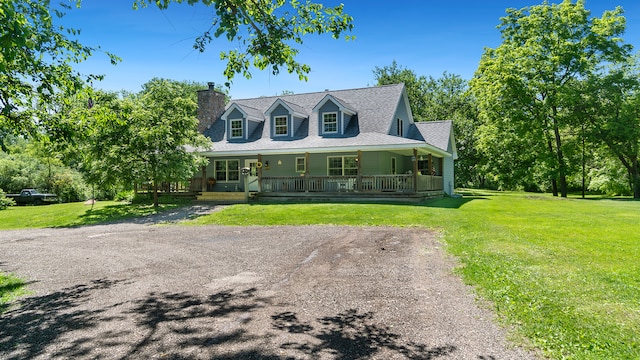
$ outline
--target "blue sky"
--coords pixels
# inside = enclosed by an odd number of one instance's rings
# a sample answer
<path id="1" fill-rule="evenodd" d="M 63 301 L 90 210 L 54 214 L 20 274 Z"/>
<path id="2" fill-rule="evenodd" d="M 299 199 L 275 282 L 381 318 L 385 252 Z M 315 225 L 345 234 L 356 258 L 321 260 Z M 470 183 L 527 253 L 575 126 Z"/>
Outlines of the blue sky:
<path id="1" fill-rule="evenodd" d="M 470 0 L 466 1 L 420 0 L 383 1 L 379 0 L 343 0 L 346 12 L 354 17 L 354 41 L 335 40 L 328 36 L 308 36 L 300 49 L 299 61 L 309 64 L 312 69 L 307 82 L 299 81 L 297 77 L 283 72 L 275 77 L 268 71 L 252 70 L 253 78 L 249 81 L 238 75 L 234 80 L 229 94 L 236 99 L 280 94 L 285 90 L 297 93 L 374 86 L 373 69 L 391 64 L 393 60 L 420 75 L 439 77 L 444 71 L 471 79 L 485 47 L 497 47 L 500 43 L 500 34 L 496 28 L 507 7 L 520 8 L 541 3 L 543 1 L 505 0 Z M 193 40 L 210 26 L 213 10 L 202 5 L 172 4 L 168 10 L 162 11 L 153 6 L 135 11 L 131 8 L 132 0 L 83 0 L 81 9 L 72 9 L 59 23 L 65 26 L 82 30 L 78 40 L 85 45 L 98 46 L 121 57 L 124 61 L 113 67 L 106 55 L 98 53 L 76 67 L 82 73 L 105 74 L 105 80 L 96 84 L 96 88 L 137 92 L 145 82 L 154 77 L 191 81 L 224 83 L 223 70 L 225 64 L 219 58 L 219 52 L 236 45 L 221 38 L 210 44 L 204 54 L 192 49 Z M 624 8 L 628 26 L 624 40 L 640 50 L 640 3 L 636 0 L 586 0 L 586 7 L 592 11 L 592 16 L 601 16 L 603 11 L 619 5 Z M 336 5 L 341 1 L 327 0 L 315 0 L 326 5 Z"/>

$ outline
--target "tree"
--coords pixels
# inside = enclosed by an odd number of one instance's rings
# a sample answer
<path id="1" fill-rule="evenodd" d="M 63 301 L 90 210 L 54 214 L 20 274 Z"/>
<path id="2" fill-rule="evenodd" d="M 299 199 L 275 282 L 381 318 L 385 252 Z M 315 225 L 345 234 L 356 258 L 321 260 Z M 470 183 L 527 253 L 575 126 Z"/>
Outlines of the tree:
<path id="1" fill-rule="evenodd" d="M 74 92 L 83 87 L 86 81 L 101 78 L 95 75 L 84 76 L 73 69 L 71 64 L 81 62 L 100 48 L 81 45 L 78 41 L 68 37 L 78 35 L 79 31 L 72 29 L 65 29 L 55 24 L 53 19 L 62 17 L 69 6 L 61 3 L 59 9 L 52 8 L 49 0 L 2 0 L 0 6 L 0 143 L 4 144 L 5 136 L 12 133 L 29 134 L 35 133 L 38 126 L 38 104 L 47 104 L 58 91 Z M 112 63 L 116 63 L 120 59 L 108 53 Z"/>
<path id="2" fill-rule="evenodd" d="M 418 77 L 414 71 L 398 65 L 395 59 L 390 66 L 379 67 L 375 67 L 373 71 L 375 81 L 377 86 L 404 83 L 414 119 L 417 121 L 427 120 L 427 101 L 426 97 L 427 89 L 427 79 L 423 76 Z"/>
<path id="3" fill-rule="evenodd" d="M 581 82 L 582 87 L 579 95 L 581 101 L 574 112 L 587 120 L 587 135 L 594 143 L 604 145 L 612 156 L 620 162 L 626 171 L 630 190 L 635 198 L 640 198 L 640 79 L 640 64 L 637 57 L 632 57 L 629 61 L 611 69 L 608 74 L 592 77 Z"/>
<path id="4" fill-rule="evenodd" d="M 303 36 L 311 34 L 321 34 L 330 33 L 335 40 L 343 33 L 353 29 L 353 18 L 344 12 L 344 4 L 333 7 L 325 7 L 321 4 L 309 1 L 302 3 L 298 0 L 153 0 L 134 0 L 134 8 L 143 7 L 154 4 L 161 9 L 166 9 L 172 2 L 193 4 L 200 3 L 214 7 L 216 12 L 211 27 L 195 40 L 194 48 L 202 52 L 212 41 L 224 35 L 228 41 L 240 43 L 238 49 L 220 52 L 220 59 L 228 61 L 224 72 L 229 84 L 236 74 L 241 74 L 247 78 L 251 78 L 250 65 L 262 70 L 270 68 L 274 75 L 279 74 L 281 68 L 285 68 L 290 73 L 296 73 L 300 80 L 307 80 L 307 76 L 311 69 L 309 65 L 301 63 L 296 60 L 299 51 L 293 44 L 303 44 Z M 354 37 L 347 35 L 346 40 Z"/>
<path id="5" fill-rule="evenodd" d="M 394 60 L 390 66 L 376 67 L 373 72 L 377 85 L 404 83 L 415 121 L 453 120 L 457 149 L 459 156 L 456 162 L 456 186 L 485 186 L 484 167 L 485 160 L 476 147 L 477 140 L 478 112 L 476 102 L 468 88 L 468 82 L 457 75 L 444 72 L 440 78 L 417 76 L 414 71 L 398 65 Z"/>
<path id="6" fill-rule="evenodd" d="M 565 0 L 559 4 L 550 4 L 546 1 L 541 5 L 526 7 L 522 9 L 507 9 L 507 15 L 501 19 L 500 29 L 503 41 L 497 49 L 486 48 L 471 85 L 480 106 L 481 114 L 486 125 L 483 132 L 486 149 L 493 151 L 493 160 L 517 166 L 530 166 L 534 171 L 550 180 L 554 195 L 567 196 L 567 175 L 570 169 L 567 163 L 565 139 L 579 132 L 581 121 L 570 112 L 576 101 L 574 88 L 580 79 L 595 76 L 610 62 L 619 62 L 628 56 L 631 47 L 622 43 L 620 36 L 625 30 L 625 19 L 621 8 L 604 12 L 601 17 L 592 18 L 589 11 L 585 9 L 583 0 L 575 1 Z M 526 169 L 514 169 L 511 174 L 526 172 Z M 531 174 L 530 179 L 536 178 L 537 174 Z"/>
<path id="7" fill-rule="evenodd" d="M 84 145 L 88 156 L 85 168 L 94 181 L 105 185 L 116 184 L 131 185 L 150 181 L 153 185 L 154 206 L 158 207 L 158 184 L 164 181 L 171 182 L 189 179 L 205 160 L 190 149 L 210 147 L 210 142 L 202 135 L 197 132 L 196 101 L 192 83 L 187 83 L 155 78 L 144 85 L 141 92 L 122 99 L 115 99 L 104 96 L 105 104 L 96 103 L 93 109 L 88 110 L 88 133 Z"/>

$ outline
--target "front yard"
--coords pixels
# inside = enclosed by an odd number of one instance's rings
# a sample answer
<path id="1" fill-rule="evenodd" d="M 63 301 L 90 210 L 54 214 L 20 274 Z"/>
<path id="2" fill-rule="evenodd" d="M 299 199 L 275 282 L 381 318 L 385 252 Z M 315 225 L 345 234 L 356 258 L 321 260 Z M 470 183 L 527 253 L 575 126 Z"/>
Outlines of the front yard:
<path id="1" fill-rule="evenodd" d="M 605 358 L 628 359 L 640 358 L 640 243 L 640 202 L 623 199 L 558 199 L 547 195 L 482 191 L 466 191 L 464 198 L 446 198 L 417 205 L 387 204 L 260 204 L 238 205 L 193 220 L 188 224 L 255 225 L 303 225 L 307 224 L 416 226 L 440 229 L 448 251 L 460 259 L 461 266 L 458 270 L 467 283 L 474 285 L 481 296 L 491 301 L 501 320 L 517 329 L 515 336 L 520 341 L 540 349 L 551 358 L 601 359 Z M 11 228 L 15 222 L 4 220 L 25 209 L 31 211 L 30 215 L 20 214 L 21 223 L 40 227 L 56 225 L 36 219 L 51 217 L 58 212 L 68 212 L 68 217 L 57 222 L 60 227 L 105 221 L 111 216 L 130 216 L 132 211 L 112 203 L 91 213 L 85 207 L 69 205 L 54 205 L 41 208 L 18 208 L 0 212 L 3 219 L 0 228 Z M 50 215 L 34 215 L 40 211 L 52 211 Z M 134 211 L 144 213 L 144 207 Z"/>

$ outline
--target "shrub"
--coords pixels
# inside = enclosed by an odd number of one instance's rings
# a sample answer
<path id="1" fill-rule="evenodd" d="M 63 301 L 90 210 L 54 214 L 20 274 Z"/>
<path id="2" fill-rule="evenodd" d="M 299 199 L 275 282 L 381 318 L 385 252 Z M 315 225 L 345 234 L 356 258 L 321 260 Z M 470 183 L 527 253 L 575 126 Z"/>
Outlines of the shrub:
<path id="1" fill-rule="evenodd" d="M 5 193 L 1 188 L 0 190 L 0 210 L 4 210 L 5 209 L 9 206 L 13 206 L 15 205 L 15 201 L 13 199 L 5 197 Z"/>

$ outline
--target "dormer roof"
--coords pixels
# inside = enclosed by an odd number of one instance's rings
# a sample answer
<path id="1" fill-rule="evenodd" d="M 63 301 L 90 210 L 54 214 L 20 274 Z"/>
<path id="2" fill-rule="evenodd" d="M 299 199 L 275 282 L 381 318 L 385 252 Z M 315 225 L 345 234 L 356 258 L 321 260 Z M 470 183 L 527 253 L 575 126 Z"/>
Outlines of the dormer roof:
<path id="1" fill-rule="evenodd" d="M 284 100 L 278 97 L 273 103 L 264 113 L 267 119 L 273 111 L 280 105 L 281 105 L 291 114 L 299 118 L 306 118 L 308 115 L 303 107 L 293 103 Z"/>
<path id="2" fill-rule="evenodd" d="M 264 121 L 264 117 L 263 112 L 258 109 L 246 105 L 233 102 L 227 107 L 227 109 L 221 116 L 222 120 L 227 120 L 228 116 L 235 110 L 240 111 L 247 120 L 258 121 L 256 122 Z"/>
<path id="3" fill-rule="evenodd" d="M 355 115 L 357 110 L 350 105 L 345 101 L 338 98 L 330 94 L 327 94 L 312 110 L 316 112 L 325 104 L 330 101 L 337 105 L 340 111 L 348 115 Z"/>

